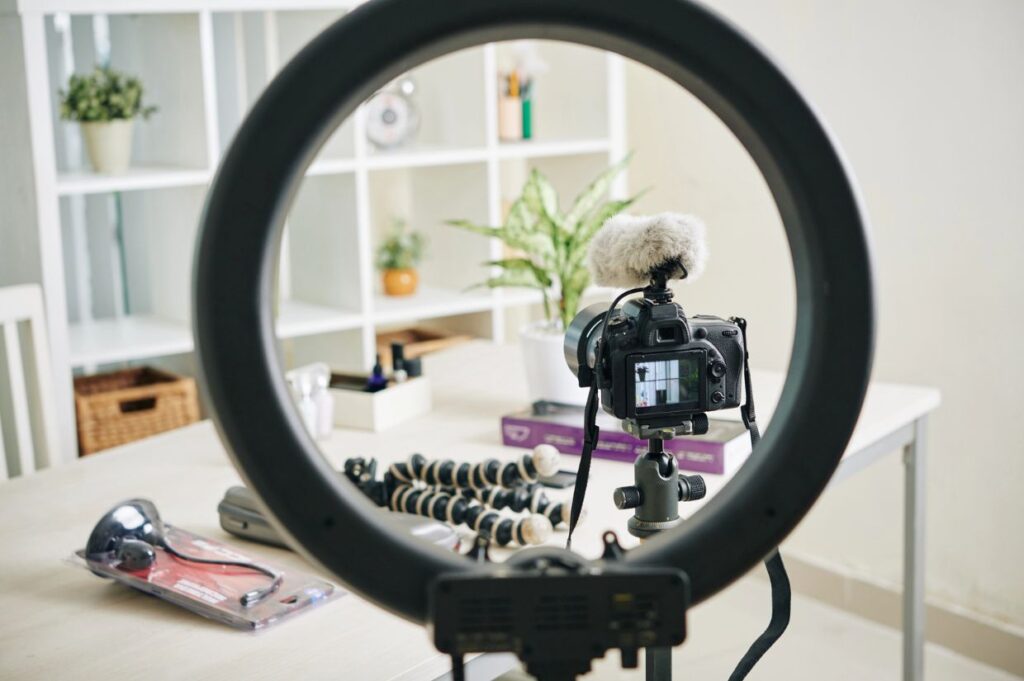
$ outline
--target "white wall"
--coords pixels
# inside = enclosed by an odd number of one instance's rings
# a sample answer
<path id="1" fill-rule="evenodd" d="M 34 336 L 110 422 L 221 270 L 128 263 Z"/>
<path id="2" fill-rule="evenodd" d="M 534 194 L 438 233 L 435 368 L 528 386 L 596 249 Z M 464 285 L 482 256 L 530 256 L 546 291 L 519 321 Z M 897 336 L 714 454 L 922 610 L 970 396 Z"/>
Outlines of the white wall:
<path id="1" fill-rule="evenodd" d="M 1024 626 L 1024 529 L 1024 439 L 1019 412 L 1024 405 L 1024 345 L 1024 279 L 1018 275 L 1024 244 L 1024 4 L 1018 0 L 865 0 L 858 2 L 723 0 L 710 3 L 751 33 L 801 85 L 837 136 L 859 181 L 873 228 L 879 298 L 875 380 L 935 385 L 943 391 L 943 405 L 931 421 L 928 469 L 928 596 L 930 600 Z M 751 161 L 723 126 L 688 94 L 640 66 L 629 68 L 630 143 L 637 152 L 630 179 L 633 189 L 654 186 L 641 210 L 677 209 L 696 213 L 708 222 L 713 258 L 708 274 L 679 297 L 689 313 L 742 314 L 750 318 L 754 365 L 784 369 L 792 338 L 794 299 L 788 255 L 775 207 Z M 829 492 L 790 539 L 786 548 L 866 578 L 897 585 L 901 574 L 902 471 L 897 456 Z"/>
<path id="2" fill-rule="evenodd" d="M 35 223 L 35 194 L 31 161 L 26 142 L 29 136 L 28 111 L 22 100 L 8 103 L 0 120 L 0 195 L 0 286 L 42 281 L 37 236 L 30 230 L 24 229 L 24 225 Z M 0 13 L 0 79 L 5 93 L 25 93 L 24 57 L 20 25 L 16 16 Z"/>

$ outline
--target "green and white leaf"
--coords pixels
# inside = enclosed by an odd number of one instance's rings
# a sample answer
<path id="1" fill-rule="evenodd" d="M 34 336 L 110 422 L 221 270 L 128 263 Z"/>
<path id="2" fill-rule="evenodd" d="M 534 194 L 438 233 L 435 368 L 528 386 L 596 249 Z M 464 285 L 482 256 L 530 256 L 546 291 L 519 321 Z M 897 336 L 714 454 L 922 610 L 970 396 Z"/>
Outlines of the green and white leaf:
<path id="1" fill-rule="evenodd" d="M 576 199 L 565 219 L 566 225 L 570 228 L 578 228 L 578 224 L 596 207 L 608 192 L 614 180 L 628 164 L 633 154 L 629 154 L 620 161 L 607 169 L 596 178 Z"/>
<path id="2" fill-rule="evenodd" d="M 488 237 L 502 239 L 503 228 L 481 225 L 472 222 L 467 220 L 448 220 L 444 224 Z"/>
<path id="3" fill-rule="evenodd" d="M 540 224 L 541 221 L 535 213 L 531 212 L 524 198 L 520 198 L 511 206 L 505 226 L 505 234 L 501 237 L 508 246 L 519 249 L 536 258 L 549 268 L 555 261 L 555 252 L 552 233 L 549 226 Z"/>
<path id="4" fill-rule="evenodd" d="M 557 192 L 545 176 L 535 169 L 531 172 L 521 195 L 510 208 L 505 224 L 499 227 L 484 226 L 465 220 L 452 220 L 447 224 L 484 236 L 497 239 L 522 254 L 484 263 L 491 268 L 500 268 L 500 273 L 490 277 L 477 286 L 486 288 L 517 287 L 541 290 L 546 316 L 551 321 L 560 320 L 566 327 L 575 315 L 583 294 L 590 282 L 590 276 L 584 262 L 588 244 L 608 219 L 632 205 L 638 197 L 623 200 L 603 201 L 615 178 L 629 162 L 631 155 L 618 163 L 602 172 L 576 200 L 570 212 L 566 215 L 560 212 Z M 553 309 L 548 298 L 558 292 L 558 309 Z"/>
<path id="5" fill-rule="evenodd" d="M 467 290 L 479 288 L 491 288 L 489 289 L 508 287 L 529 288 L 543 291 L 547 288 L 539 283 L 533 273 L 527 270 L 506 270 L 500 274 L 493 276 L 478 284 L 468 287 Z"/>
<path id="6" fill-rule="evenodd" d="M 506 258 L 504 259 L 488 261 L 483 264 L 487 266 L 503 268 L 507 272 L 531 272 L 537 283 L 545 288 L 552 286 L 552 280 L 546 271 L 531 260 L 527 258 Z"/>
<path id="7" fill-rule="evenodd" d="M 579 303 L 590 282 L 590 273 L 586 267 L 576 267 L 562 284 L 560 310 L 561 320 L 564 328 L 568 328 L 579 307 Z"/>
<path id="8" fill-rule="evenodd" d="M 524 188 L 522 198 L 529 210 L 538 216 L 546 216 L 552 225 L 561 227 L 562 218 L 559 211 L 557 193 L 547 178 L 538 169 L 533 169 Z"/>
<path id="9" fill-rule="evenodd" d="M 608 219 L 624 211 L 636 201 L 640 195 L 626 199 L 606 202 L 596 210 L 592 212 L 577 230 L 573 237 L 574 252 L 567 264 L 569 268 L 580 264 L 584 259 L 587 247 L 592 239 Z"/>

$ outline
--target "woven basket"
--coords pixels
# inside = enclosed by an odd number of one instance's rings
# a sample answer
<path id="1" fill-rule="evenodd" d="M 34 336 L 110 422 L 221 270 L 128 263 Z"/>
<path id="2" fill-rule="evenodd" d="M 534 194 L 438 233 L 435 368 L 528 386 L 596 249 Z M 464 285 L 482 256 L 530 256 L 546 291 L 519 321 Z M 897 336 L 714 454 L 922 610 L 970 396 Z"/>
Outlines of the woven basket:
<path id="1" fill-rule="evenodd" d="M 149 368 L 136 368 L 74 379 L 74 387 L 80 454 L 85 455 L 194 423 L 200 419 L 196 385 L 193 379 Z"/>

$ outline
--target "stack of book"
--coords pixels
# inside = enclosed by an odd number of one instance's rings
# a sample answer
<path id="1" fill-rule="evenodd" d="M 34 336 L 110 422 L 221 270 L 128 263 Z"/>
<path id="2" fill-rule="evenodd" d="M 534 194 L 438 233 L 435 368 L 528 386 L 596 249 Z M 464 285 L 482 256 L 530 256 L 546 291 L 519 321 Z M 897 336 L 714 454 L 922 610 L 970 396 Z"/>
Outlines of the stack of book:
<path id="1" fill-rule="evenodd" d="M 582 408 L 539 403 L 536 407 L 505 415 L 501 421 L 503 445 L 514 447 L 532 448 L 540 444 L 551 444 L 564 454 L 579 455 L 583 444 L 583 426 L 584 414 Z M 741 466 L 751 451 L 750 439 L 742 422 L 711 419 L 708 433 L 697 436 L 681 436 L 665 441 L 665 450 L 675 455 L 681 470 L 710 474 L 730 475 Z M 597 422 L 600 429 L 599 441 L 592 456 L 599 458 L 632 462 L 647 449 L 647 443 L 623 431 L 618 420 L 603 411 L 599 411 Z"/>

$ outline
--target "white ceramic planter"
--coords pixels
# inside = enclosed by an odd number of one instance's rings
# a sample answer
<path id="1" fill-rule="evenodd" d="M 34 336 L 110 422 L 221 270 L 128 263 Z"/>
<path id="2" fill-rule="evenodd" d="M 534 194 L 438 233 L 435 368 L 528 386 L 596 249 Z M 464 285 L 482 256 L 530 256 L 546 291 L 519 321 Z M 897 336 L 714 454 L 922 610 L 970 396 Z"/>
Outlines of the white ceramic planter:
<path id="1" fill-rule="evenodd" d="M 559 327 L 543 322 L 539 322 L 523 327 L 520 332 L 520 342 L 522 349 L 527 381 L 528 397 L 531 404 L 538 401 L 547 401 L 570 405 L 585 406 L 588 390 L 579 387 L 577 377 L 569 370 L 563 352 L 564 334 Z"/>
<path id="2" fill-rule="evenodd" d="M 130 165 L 132 145 L 133 119 L 120 119 L 103 122 L 85 122 L 80 124 L 89 159 L 96 172 L 107 174 L 120 174 L 125 172 Z"/>

